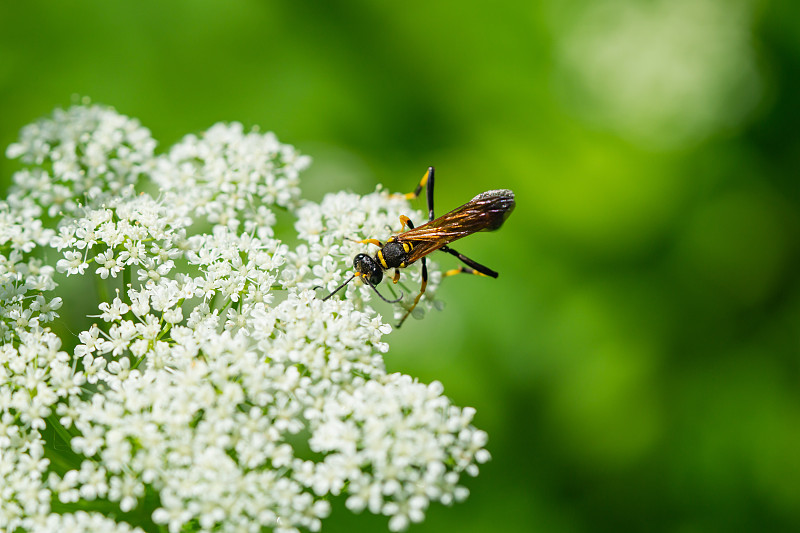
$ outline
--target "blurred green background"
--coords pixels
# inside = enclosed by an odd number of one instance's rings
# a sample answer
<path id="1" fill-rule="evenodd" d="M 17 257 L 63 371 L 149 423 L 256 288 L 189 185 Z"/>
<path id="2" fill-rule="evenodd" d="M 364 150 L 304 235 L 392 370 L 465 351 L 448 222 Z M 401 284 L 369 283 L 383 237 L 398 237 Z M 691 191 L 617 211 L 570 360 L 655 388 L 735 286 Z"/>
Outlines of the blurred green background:
<path id="1" fill-rule="evenodd" d="M 469 485 L 472 495 L 465 505 L 431 508 L 427 521 L 411 531 L 511 532 L 656 531 L 800 531 L 800 289 L 797 275 L 800 190 L 800 3 L 751 0 L 581 0 L 417 2 L 392 3 L 355 1 L 3 2 L 0 9 L 0 145 L 7 147 L 24 125 L 81 95 L 140 119 L 164 149 L 183 136 L 222 120 L 262 126 L 315 158 L 303 184 L 306 198 L 345 188 L 367 194 L 380 182 L 397 191 L 409 191 L 429 164 L 437 165 L 436 209 L 441 213 L 490 188 L 513 188 L 519 206 L 500 233 L 475 235 L 457 249 L 502 273 L 498 281 L 464 276 L 448 279 L 439 293 L 447 307 L 392 334 L 387 366 L 427 381 L 439 379 L 457 404 L 477 407 L 476 425 L 488 431 L 493 459 Z M 386 518 L 350 515 L 338 501 L 324 531 L 385 531 Z M 3 158 L 0 173 L 5 184 L 16 166 Z M 456 260 L 442 255 L 440 263 L 450 269 Z"/>

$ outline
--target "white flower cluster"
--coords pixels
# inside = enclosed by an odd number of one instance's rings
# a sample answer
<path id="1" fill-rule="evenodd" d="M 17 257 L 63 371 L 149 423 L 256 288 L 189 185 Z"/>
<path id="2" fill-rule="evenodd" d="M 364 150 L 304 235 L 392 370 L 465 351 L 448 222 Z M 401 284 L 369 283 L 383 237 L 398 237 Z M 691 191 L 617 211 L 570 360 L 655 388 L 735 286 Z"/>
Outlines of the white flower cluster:
<path id="1" fill-rule="evenodd" d="M 201 138 L 191 134 L 171 149 L 167 155 L 158 159 L 151 177 L 163 191 L 169 193 L 173 208 L 191 214 L 199 220 L 262 237 L 271 235 L 276 219 L 273 208 L 294 208 L 299 202 L 299 173 L 310 164 L 310 157 L 298 154 L 291 146 L 279 143 L 274 134 L 244 133 L 241 123 L 223 124 L 213 125 Z"/>
<path id="2" fill-rule="evenodd" d="M 398 229 L 401 213 L 420 220 L 401 196 L 377 191 L 369 195 L 333 194 L 317 204 L 300 201 L 298 173 L 309 161 L 269 134 L 243 133 L 240 125 L 215 125 L 201 137 L 189 136 L 162 157 L 131 141 L 139 125 L 107 108 L 77 107 L 23 130 L 23 139 L 8 152 L 38 166 L 17 173 L 17 189 L 0 209 L 0 315 L 4 344 L 0 352 L 0 530 L 61 531 L 133 531 L 129 525 L 100 513 L 113 505 L 128 517 L 141 512 L 170 531 L 317 531 L 330 511 L 329 498 L 342 495 L 350 510 L 385 514 L 393 531 L 422 520 L 430 502 L 450 503 L 467 497 L 461 474 L 477 475 L 477 464 L 487 461 L 486 434 L 470 425 L 474 411 L 453 406 L 437 382 L 427 386 L 400 374 L 386 374 L 381 354 L 389 349 L 382 337 L 392 329 L 371 306 L 376 294 L 356 279 L 337 297 L 324 301 L 312 290 L 333 291 L 352 271 L 352 256 L 375 251 L 355 240 L 386 237 Z M 57 318 L 56 309 L 74 306 L 68 294 L 47 301 L 40 292 L 56 290 L 55 273 L 93 278 L 101 295 L 95 324 L 81 325 L 73 355 L 61 350 L 61 339 L 45 325 Z M 89 193 L 83 185 L 64 190 L 54 170 L 69 139 L 83 144 L 69 154 L 91 153 L 102 169 L 79 157 L 73 161 L 99 193 Z M 298 245 L 291 246 L 276 236 L 276 208 L 295 216 Z M 405 304 L 395 304 L 398 317 L 418 289 L 419 269 L 412 266 L 403 272 Z M 25 176 L 54 174 L 33 198 L 23 195 Z M 158 199 L 135 191 L 139 173 L 161 185 Z M 35 256 L 48 247 L 60 256 L 53 269 Z M 106 125 L 86 135 L 87 117 Z M 431 265 L 431 295 L 441 274 Z M 44 212 L 54 219 L 49 230 L 41 220 Z M 55 512 L 52 501 L 71 512 Z M 426 296 L 419 307 L 433 305 Z"/>
<path id="3" fill-rule="evenodd" d="M 6 153 L 9 158 L 17 158 L 32 166 L 15 174 L 12 196 L 25 196 L 46 209 L 48 216 L 54 217 L 60 213 L 71 214 L 84 204 L 97 205 L 118 193 L 127 185 L 136 184 L 140 176 L 147 173 L 153 162 L 155 143 L 147 129 L 142 127 L 138 121 L 119 114 L 110 107 L 95 106 L 74 106 L 66 110 L 57 109 L 50 118 L 41 120 L 22 129 L 19 141 L 9 146 Z"/>

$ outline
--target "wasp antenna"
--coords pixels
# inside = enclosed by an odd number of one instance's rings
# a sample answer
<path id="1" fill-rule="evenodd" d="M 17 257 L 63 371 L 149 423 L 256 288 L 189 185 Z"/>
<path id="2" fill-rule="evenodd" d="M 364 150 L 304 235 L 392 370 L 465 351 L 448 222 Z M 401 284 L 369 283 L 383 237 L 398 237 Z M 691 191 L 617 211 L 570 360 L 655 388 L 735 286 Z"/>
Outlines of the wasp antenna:
<path id="1" fill-rule="evenodd" d="M 367 283 L 380 298 L 384 301 L 388 303 L 396 303 L 403 299 L 404 294 L 401 292 L 399 297 L 393 300 L 390 300 L 381 295 L 377 288 L 365 278 L 365 280 Z"/>
<path id="2" fill-rule="evenodd" d="M 325 301 L 332 297 L 335 294 L 344 287 L 351 281 L 353 280 L 356 275 L 355 273 L 332 292 L 321 300 Z"/>

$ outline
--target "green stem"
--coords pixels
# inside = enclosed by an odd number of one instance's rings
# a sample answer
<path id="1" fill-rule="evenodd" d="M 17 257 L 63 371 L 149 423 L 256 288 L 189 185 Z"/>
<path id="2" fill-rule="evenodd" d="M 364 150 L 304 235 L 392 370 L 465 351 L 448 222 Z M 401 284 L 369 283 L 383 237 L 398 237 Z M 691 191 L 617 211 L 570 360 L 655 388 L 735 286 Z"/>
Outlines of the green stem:
<path id="1" fill-rule="evenodd" d="M 95 276 L 95 284 L 98 296 L 100 302 L 110 302 L 110 297 L 107 282 L 98 276 Z"/>
<path id="2" fill-rule="evenodd" d="M 122 292 L 124 296 L 123 301 L 130 303 L 127 296 L 128 294 L 128 289 L 131 283 L 132 267 L 127 265 L 122 271 Z"/>
<path id="3" fill-rule="evenodd" d="M 63 426 L 57 418 L 55 414 L 50 414 L 47 418 L 48 423 L 65 443 L 69 445 L 72 437 L 68 431 Z"/>

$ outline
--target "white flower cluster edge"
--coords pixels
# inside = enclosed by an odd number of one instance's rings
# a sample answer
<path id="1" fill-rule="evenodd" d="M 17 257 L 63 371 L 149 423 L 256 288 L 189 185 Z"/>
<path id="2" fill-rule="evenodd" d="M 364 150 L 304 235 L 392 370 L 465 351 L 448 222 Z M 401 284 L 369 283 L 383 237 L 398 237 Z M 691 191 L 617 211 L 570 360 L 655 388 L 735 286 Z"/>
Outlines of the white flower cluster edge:
<path id="1" fill-rule="evenodd" d="M 352 282 L 340 296 L 323 302 L 314 291 L 333 291 L 352 271 L 352 257 L 369 247 L 353 241 L 387 234 L 403 213 L 422 220 L 401 196 L 379 190 L 364 196 L 348 193 L 328 194 L 319 204 L 301 200 L 299 174 L 311 161 L 269 133 L 248 132 L 238 123 L 214 125 L 202 135 L 190 135 L 160 156 L 148 129 L 110 108 L 84 102 L 25 127 L 6 155 L 23 163 L 0 207 L 0 530 L 42 532 L 143 531 L 118 517 L 145 508 L 155 524 L 177 531 L 317 531 L 331 511 L 329 498 L 342 495 L 348 509 L 386 515 L 394 532 L 423 519 L 430 502 L 450 503 L 467 497 L 461 474 L 477 475 L 479 464 L 488 460 L 486 433 L 471 426 L 474 410 L 453 405 L 438 382 L 425 385 L 405 375 L 386 373 L 381 354 L 389 349 L 382 337 L 392 330 L 371 306 L 376 296 L 363 284 Z M 405 301 L 393 307 L 400 317 L 419 284 L 419 268 L 404 269 Z M 79 333 L 67 328 L 82 321 L 75 317 L 97 293 L 96 310 Z M 418 313 L 433 305 L 440 272 L 431 264 L 430 285 Z M 295 237 L 278 239 L 275 228 L 280 218 L 294 219 Z M 65 278 L 87 284 L 57 296 Z"/>

